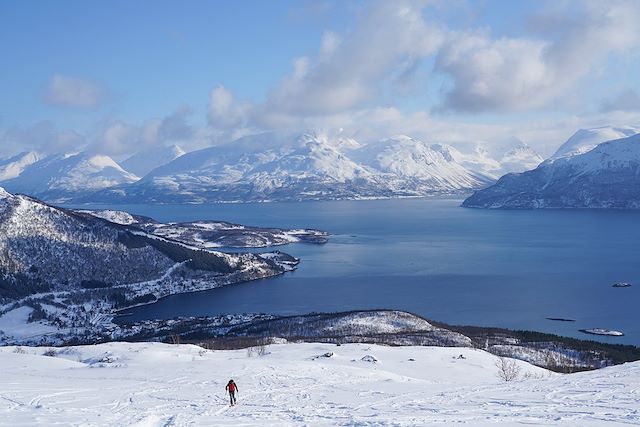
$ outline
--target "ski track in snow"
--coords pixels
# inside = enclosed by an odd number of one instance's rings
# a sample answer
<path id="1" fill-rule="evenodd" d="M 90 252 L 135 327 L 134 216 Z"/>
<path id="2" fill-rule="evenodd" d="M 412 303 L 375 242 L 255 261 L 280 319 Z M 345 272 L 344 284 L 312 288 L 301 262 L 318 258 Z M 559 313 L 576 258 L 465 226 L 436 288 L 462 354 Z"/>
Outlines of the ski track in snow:
<path id="1" fill-rule="evenodd" d="M 41 425 L 184 426 L 190 425 L 279 426 L 400 426 L 465 424 L 472 426 L 495 425 L 564 425 L 569 426 L 640 425 L 640 362 L 590 372 L 568 375 L 553 374 L 519 361 L 522 372 L 530 372 L 533 378 L 504 383 L 497 378 L 496 357 L 480 350 L 432 347 L 385 347 L 372 345 L 286 344 L 268 346 L 266 355 L 249 357 L 246 350 L 202 352 L 199 347 L 184 345 L 112 343 L 66 349 L 55 357 L 42 356 L 44 348 L 21 348 L 27 354 L 15 353 L 15 347 L 0 347 L 0 425 L 15 426 Z M 224 387 L 231 376 L 239 383 L 238 405 L 231 408 Z M 107 353 L 116 361 L 110 364 L 94 362 Z M 375 356 L 380 362 L 365 362 L 360 359 L 367 354 Z M 312 359 L 329 351 L 336 353 L 333 357 Z M 455 359 L 462 352 L 467 359 Z"/>

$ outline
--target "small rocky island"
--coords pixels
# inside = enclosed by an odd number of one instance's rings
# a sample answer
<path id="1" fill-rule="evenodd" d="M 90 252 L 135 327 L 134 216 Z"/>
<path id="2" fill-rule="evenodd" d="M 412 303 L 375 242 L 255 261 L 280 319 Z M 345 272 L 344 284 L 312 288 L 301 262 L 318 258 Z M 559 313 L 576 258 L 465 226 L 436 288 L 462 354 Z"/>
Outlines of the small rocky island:
<path id="1" fill-rule="evenodd" d="M 617 282 L 613 284 L 612 287 L 617 288 L 627 288 L 632 286 L 630 283 L 626 282 Z"/>

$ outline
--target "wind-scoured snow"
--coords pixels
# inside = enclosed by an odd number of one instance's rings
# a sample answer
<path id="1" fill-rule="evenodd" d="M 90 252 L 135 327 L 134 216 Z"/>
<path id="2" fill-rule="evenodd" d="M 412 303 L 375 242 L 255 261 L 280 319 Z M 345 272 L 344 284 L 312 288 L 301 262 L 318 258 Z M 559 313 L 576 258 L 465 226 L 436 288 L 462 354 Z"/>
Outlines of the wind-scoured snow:
<path id="1" fill-rule="evenodd" d="M 589 372 L 564 375 L 552 373 L 520 361 L 513 362 L 519 373 L 513 381 L 505 382 L 498 377 L 502 359 L 480 350 L 430 347 L 389 347 L 374 345 L 284 344 L 270 345 L 260 352 L 241 350 L 209 351 L 190 345 L 110 343 L 92 346 L 58 348 L 0 347 L 0 425 L 88 425 L 121 426 L 125 425 L 166 426 L 206 425 L 269 426 L 420 426 L 436 425 L 505 426 L 527 425 L 600 426 L 637 425 L 640 421 L 640 364 L 636 362 Z M 239 387 L 237 407 L 230 407 L 224 387 L 231 377 Z"/>

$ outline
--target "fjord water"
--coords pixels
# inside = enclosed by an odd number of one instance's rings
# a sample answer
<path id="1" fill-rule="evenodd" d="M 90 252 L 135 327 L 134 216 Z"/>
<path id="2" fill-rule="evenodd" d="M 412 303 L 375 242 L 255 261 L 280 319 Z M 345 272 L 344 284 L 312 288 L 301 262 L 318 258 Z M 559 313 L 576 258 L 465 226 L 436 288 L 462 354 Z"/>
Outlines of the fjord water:
<path id="1" fill-rule="evenodd" d="M 198 293 L 171 296 L 154 304 L 133 309 L 122 321 L 158 318 L 256 312 L 286 314 L 382 308 L 401 309 L 450 324 L 491 326 L 541 331 L 608 342 L 640 345 L 640 211 L 569 210 L 498 211 L 460 208 L 460 200 L 426 199 L 395 200 L 162 206 L 132 205 L 111 207 L 168 221 L 215 219 L 260 226 L 319 228 L 332 234 L 327 245 L 297 244 L 276 248 L 303 259 L 298 270 L 276 278 L 261 280 Z M 578 329 L 595 327 L 622 330 L 625 337 L 599 337 L 581 334 Z M 632 282 L 632 288 L 611 288 L 616 281 Z M 572 318 L 575 322 L 551 322 L 547 317 Z"/>

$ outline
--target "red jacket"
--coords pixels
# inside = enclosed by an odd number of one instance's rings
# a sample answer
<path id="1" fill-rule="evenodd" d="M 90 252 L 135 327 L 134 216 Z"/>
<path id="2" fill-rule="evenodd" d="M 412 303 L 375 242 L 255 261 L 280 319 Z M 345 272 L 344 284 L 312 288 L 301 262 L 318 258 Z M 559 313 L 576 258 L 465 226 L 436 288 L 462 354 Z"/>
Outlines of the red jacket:
<path id="1" fill-rule="evenodd" d="M 235 383 L 233 382 L 229 382 L 226 387 L 226 389 L 230 392 L 235 392 L 237 389 L 237 387 Z"/>

